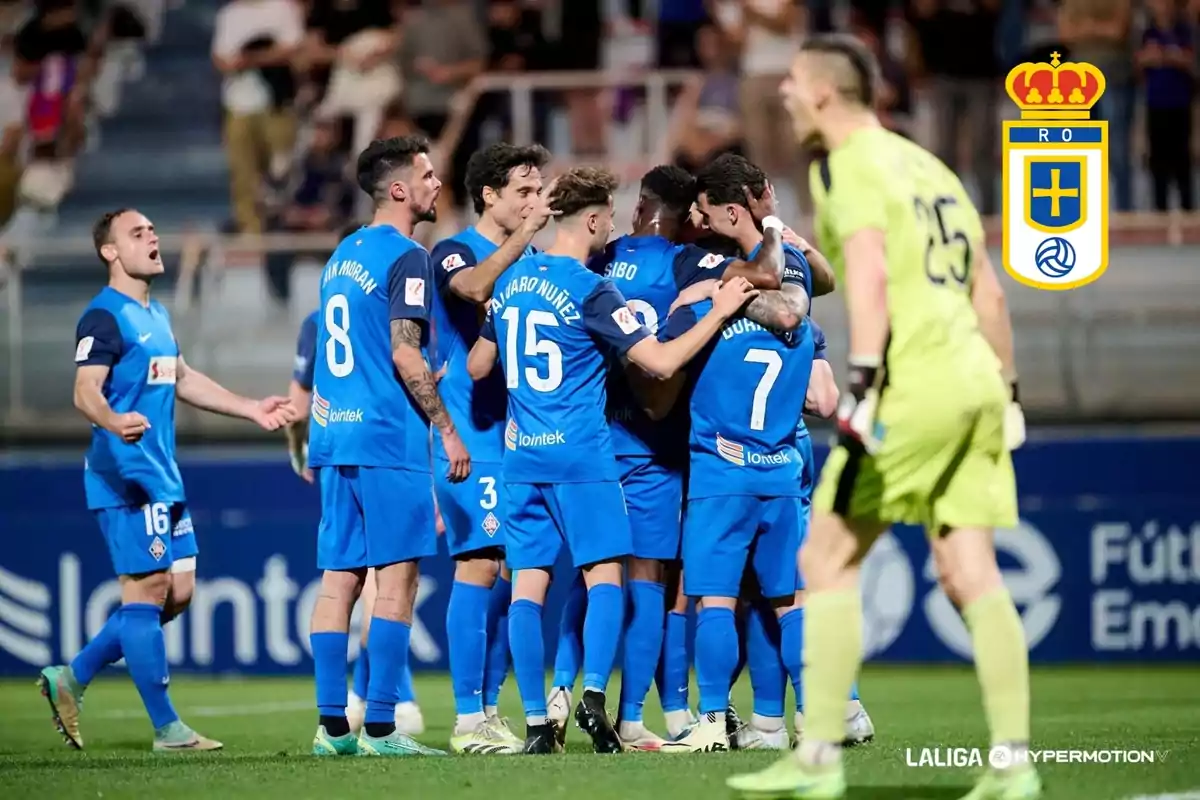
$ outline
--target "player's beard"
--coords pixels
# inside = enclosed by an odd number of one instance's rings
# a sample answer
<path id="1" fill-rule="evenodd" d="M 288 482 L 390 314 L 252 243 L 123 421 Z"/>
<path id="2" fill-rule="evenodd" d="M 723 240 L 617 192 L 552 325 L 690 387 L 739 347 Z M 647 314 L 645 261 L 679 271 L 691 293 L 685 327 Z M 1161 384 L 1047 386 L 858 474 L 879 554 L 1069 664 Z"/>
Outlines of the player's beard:
<path id="1" fill-rule="evenodd" d="M 424 222 L 436 223 L 437 219 L 437 210 L 436 203 L 432 203 L 427 209 L 421 210 L 414 210 L 414 224 Z"/>

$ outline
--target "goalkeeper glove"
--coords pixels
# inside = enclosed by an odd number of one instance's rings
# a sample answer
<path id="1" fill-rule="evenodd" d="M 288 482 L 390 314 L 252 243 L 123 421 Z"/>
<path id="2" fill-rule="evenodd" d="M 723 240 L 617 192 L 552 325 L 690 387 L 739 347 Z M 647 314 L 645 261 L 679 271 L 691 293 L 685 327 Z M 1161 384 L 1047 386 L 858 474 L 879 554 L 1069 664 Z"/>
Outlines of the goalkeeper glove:
<path id="1" fill-rule="evenodd" d="M 880 444 L 876 423 L 879 393 L 875 385 L 879 370 L 879 359 L 857 359 L 853 357 L 849 361 L 850 374 L 849 385 L 840 398 L 837 411 L 838 443 L 850 450 L 864 450 L 870 455 L 878 451 Z"/>
<path id="2" fill-rule="evenodd" d="M 1020 402 L 1018 385 L 1015 379 L 1011 385 L 1011 399 L 1007 406 L 1004 421 L 1004 433 L 1006 446 L 1009 451 L 1013 451 L 1021 447 L 1026 437 L 1026 430 L 1024 414 Z"/>
<path id="3" fill-rule="evenodd" d="M 301 443 L 299 450 L 291 449 L 290 456 L 291 466 L 294 472 L 298 476 L 303 477 L 307 468 L 307 456 L 308 450 L 307 443 Z"/>

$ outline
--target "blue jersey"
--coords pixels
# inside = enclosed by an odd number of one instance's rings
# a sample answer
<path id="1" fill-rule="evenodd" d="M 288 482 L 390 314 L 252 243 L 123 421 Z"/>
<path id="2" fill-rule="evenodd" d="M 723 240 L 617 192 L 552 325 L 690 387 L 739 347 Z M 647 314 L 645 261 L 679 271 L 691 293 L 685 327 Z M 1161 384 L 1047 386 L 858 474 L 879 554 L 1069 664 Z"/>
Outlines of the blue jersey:
<path id="1" fill-rule="evenodd" d="M 465 267 L 473 267 L 489 257 L 499 248 L 472 227 L 437 244 L 430 255 L 436 284 L 434 321 L 438 368 L 445 366 L 446 372 L 439 384 L 439 392 L 473 461 L 480 463 L 501 463 L 503 451 L 503 427 L 506 415 L 507 397 L 503 376 L 497 371 L 483 381 L 473 382 L 466 369 L 468 353 L 477 339 L 485 312 L 484 308 L 455 295 L 449 285 L 454 272 Z M 440 437 L 434 437 L 434 455 L 445 459 L 444 445 Z M 527 247 L 524 256 L 533 255 L 535 248 Z"/>
<path id="2" fill-rule="evenodd" d="M 718 336 L 688 365 L 691 428 L 688 499 L 722 496 L 748 496 L 773 497 L 800 496 L 801 459 L 796 447 L 796 430 L 802 413 L 813 357 L 813 342 L 806 325 L 790 333 L 773 332 L 743 317 L 729 321 Z M 677 310 L 669 319 L 662 338 L 669 340 L 684 335 L 711 306 L 711 300 Z"/>
<path id="3" fill-rule="evenodd" d="M 507 270 L 496 285 L 481 336 L 497 343 L 509 398 L 502 474 L 507 483 L 568 483 L 618 480 L 617 467 L 608 425 L 604 413 L 608 356 L 622 356 L 630 347 L 652 334 L 627 307 L 625 299 L 610 281 L 592 272 L 583 264 L 569 257 L 540 254 L 522 259 Z"/>
<path id="4" fill-rule="evenodd" d="M 341 242 L 322 271 L 320 317 L 317 333 L 309 446 L 309 464 L 314 467 L 341 466 L 370 466 L 429 471 L 429 423 L 398 377 L 392 361 L 390 322 L 402 319 L 418 321 L 423 327 L 422 349 L 427 350 L 433 286 L 427 251 L 390 226 L 372 226 L 357 231 Z"/>
<path id="5" fill-rule="evenodd" d="M 657 333 L 661 321 L 665 321 L 670 306 L 682 289 L 707 278 L 720 278 L 732 260 L 709 252 L 694 245 L 677 245 L 660 236 L 624 236 L 610 243 L 603 255 L 594 259 L 589 268 L 605 275 L 629 301 L 629 306 L 652 333 Z M 680 422 L 686 416 L 675 413 L 662 422 L 654 422 L 647 417 L 627 381 L 623 369 L 617 366 L 612 372 L 608 388 L 608 412 L 615 453 L 621 456 L 683 457 L 686 426 Z"/>
<path id="6" fill-rule="evenodd" d="M 177 503 L 185 500 L 181 476 L 175 458 L 175 416 L 177 363 L 180 354 L 166 309 L 155 300 L 144 306 L 140 302 L 108 286 L 90 302 L 77 324 L 75 361 L 78 366 L 106 366 L 111 369 L 102 391 L 111 409 L 118 414 L 137 412 L 151 425 L 137 443 L 125 443 L 120 436 L 94 425 L 85 463 L 84 480 L 88 509 L 99 509 L 155 503 Z"/>
<path id="7" fill-rule="evenodd" d="M 293 371 L 293 378 L 300 387 L 307 391 L 312 392 L 319 311 L 314 311 L 305 318 L 301 325 L 297 340 Z"/>

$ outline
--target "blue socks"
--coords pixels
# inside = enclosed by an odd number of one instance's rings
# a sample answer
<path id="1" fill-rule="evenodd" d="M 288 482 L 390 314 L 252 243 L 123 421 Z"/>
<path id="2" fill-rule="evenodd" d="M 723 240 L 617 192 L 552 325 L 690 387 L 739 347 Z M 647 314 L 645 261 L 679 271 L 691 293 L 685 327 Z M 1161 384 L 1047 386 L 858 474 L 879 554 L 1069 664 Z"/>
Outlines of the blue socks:
<path id="1" fill-rule="evenodd" d="M 412 655 L 406 647 L 401 666 L 401 672 L 399 682 L 397 685 L 397 703 L 416 702 L 410 660 Z"/>
<path id="2" fill-rule="evenodd" d="M 411 628 L 409 624 L 373 616 L 368 637 L 368 650 L 371 654 L 371 665 L 367 691 L 365 724 L 370 725 L 380 725 L 393 726 L 400 685 L 407 668 Z"/>
<path id="3" fill-rule="evenodd" d="M 753 692 L 753 713 L 762 717 L 783 718 L 787 677 L 780 655 L 780 628 L 772 608 L 756 606 L 748 610 L 746 622 L 746 642 L 747 664 Z M 798 650 L 795 657 L 799 660 L 800 655 Z"/>
<path id="4" fill-rule="evenodd" d="M 82 687 L 86 687 L 105 666 L 119 661 L 123 654 L 120 636 L 122 621 L 122 608 L 118 607 L 107 620 L 100 632 L 75 656 L 70 665 L 75 681 Z"/>
<path id="5" fill-rule="evenodd" d="M 546 705 L 544 637 L 542 626 L 542 606 L 529 600 L 521 599 L 512 603 L 509 611 L 508 632 L 513 664 L 513 668 L 527 721 L 533 724 L 544 724 L 547 711 Z"/>
<path id="6" fill-rule="evenodd" d="M 666 616 L 661 656 L 656 677 L 661 703 L 664 712 L 689 710 L 689 664 L 687 644 L 687 614 L 671 611 Z"/>
<path id="7" fill-rule="evenodd" d="M 345 712 L 347 701 L 345 674 L 345 664 L 348 654 L 349 634 L 345 632 L 317 632 L 310 634 L 310 644 L 314 661 L 314 674 L 318 712 L 321 717 L 332 717 L 345 719 Z M 361 698 L 366 696 L 365 687 Z M 365 652 L 360 657 L 361 662 Z"/>
<path id="8" fill-rule="evenodd" d="M 726 608 L 703 608 L 698 615 L 695 642 L 695 664 L 700 695 L 699 710 L 701 715 L 712 713 L 723 714 L 727 708 L 734 673 L 738 660 L 738 636 L 734 610 Z"/>
<path id="9" fill-rule="evenodd" d="M 120 648 L 125 656 L 130 675 L 141 697 L 153 726 L 157 730 L 179 719 L 168 695 L 169 676 L 164 639 L 160 617 L 162 609 L 154 604 L 137 603 L 124 605 L 121 609 L 119 639 Z M 341 673 L 344 677 L 344 659 Z"/>
<path id="10" fill-rule="evenodd" d="M 487 624 L 487 652 L 483 686 L 484 710 L 498 706 L 501 690 L 509 669 L 510 661 L 510 651 L 508 637 L 508 617 L 512 594 L 512 583 L 500 576 L 490 593 Z"/>
<path id="11" fill-rule="evenodd" d="M 582 575 L 578 574 L 571 586 L 561 612 L 553 681 L 553 686 L 564 686 L 573 688 L 581 667 L 583 646 L 581 636 L 587 605 L 588 594 Z"/>
<path id="12" fill-rule="evenodd" d="M 619 717 L 622 721 L 641 722 L 643 704 L 654 678 L 663 644 L 665 587 L 659 583 L 634 580 L 629 583 L 629 602 L 631 611 L 625 633 Z"/>
<path id="13" fill-rule="evenodd" d="M 354 666 L 352 678 L 352 685 L 354 694 L 365 702 L 368 689 L 370 669 L 368 652 L 366 647 L 362 647 Z"/>
<path id="14" fill-rule="evenodd" d="M 624 595 L 621 585 L 599 584 L 588 590 L 583 632 L 583 658 L 584 670 L 583 691 L 605 692 L 616 658 L 617 650 L 620 644 L 624 618 Z"/>
<path id="15" fill-rule="evenodd" d="M 803 660 L 802 656 L 804 629 L 804 610 L 800 608 L 789 611 L 778 619 L 780 632 L 779 651 L 782 663 L 792 683 L 798 710 L 803 708 Z"/>
<path id="16" fill-rule="evenodd" d="M 492 590 L 487 587 L 456 581 L 452 587 L 447 610 L 446 625 L 449 649 L 449 663 L 457 715 L 483 713 L 483 693 L 485 662 L 487 654 L 489 603 Z"/>

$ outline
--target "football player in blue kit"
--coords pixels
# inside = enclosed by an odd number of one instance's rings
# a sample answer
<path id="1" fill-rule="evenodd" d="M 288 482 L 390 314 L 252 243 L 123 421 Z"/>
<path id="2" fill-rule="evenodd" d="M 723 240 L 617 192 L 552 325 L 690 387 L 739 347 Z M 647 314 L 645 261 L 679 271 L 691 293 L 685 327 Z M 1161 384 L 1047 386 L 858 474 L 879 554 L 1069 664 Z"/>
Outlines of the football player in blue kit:
<path id="1" fill-rule="evenodd" d="M 503 568 L 504 518 L 504 486 L 500 475 L 507 401 L 504 379 L 498 372 L 476 384 L 467 372 L 467 356 L 476 339 L 497 279 L 518 259 L 535 252 L 530 242 L 552 216 L 542 195 L 541 171 L 551 156 L 543 147 L 495 143 L 471 155 L 466 168 L 465 184 L 479 218 L 475 225 L 437 244 L 430 253 L 436 289 L 434 315 L 438 363 L 445 372 L 438 386 L 449 413 L 473 458 L 470 481 L 453 483 L 447 476 L 446 456 L 437 439 L 434 443 L 434 488 L 446 528 L 447 546 L 456 568 L 446 618 L 451 679 L 455 697 L 456 721 L 450 744 L 454 753 L 519 754 L 524 743 L 498 714 L 497 704 L 509 662 L 507 618 L 512 586 Z"/>
<path id="2" fill-rule="evenodd" d="M 453 480 L 467 480 L 471 459 L 442 401 L 426 356 L 433 289 L 428 253 L 411 238 L 416 223 L 435 220 L 435 205 L 441 186 L 429 158 L 429 141 L 417 135 L 376 141 L 360 154 L 357 164 L 358 185 L 375 200 L 373 223 L 342 241 L 323 270 L 309 441 L 309 460 L 321 493 L 322 516 L 318 534 L 318 567 L 323 570 L 321 593 L 314 608 L 310 635 L 320 719 L 312 748 L 314 755 L 402 756 L 443 753 L 423 746 L 395 728 L 395 708 L 409 646 L 420 559 L 437 553 L 429 454 L 430 423 L 442 439 Z M 356 740 L 346 716 L 347 694 L 345 676 L 350 616 L 369 568 L 374 568 L 378 590 L 369 633 L 370 666 L 364 727 Z"/>
<path id="3" fill-rule="evenodd" d="M 657 751 L 664 741 L 644 726 L 642 708 L 658 667 L 666 620 L 665 565 L 678 559 L 684 468 L 686 464 L 686 420 L 675 414 L 662 421 L 650 421 L 633 393 L 622 368 L 610 372 L 607 411 L 633 538 L 633 553 L 627 563 L 628 607 L 617 732 L 628 749 Z M 674 244 L 684 228 L 696 195 L 695 179 L 683 169 L 672 166 L 658 166 L 643 176 L 632 222 L 633 234 L 613 240 L 589 267 L 610 279 L 651 334 L 656 333 L 670 306 L 681 290 L 702 280 L 743 276 L 759 289 L 779 289 L 783 267 L 777 252 L 764 248 L 752 262 L 729 259 L 690 244 Z M 552 719 L 570 706 L 570 686 L 556 686 L 549 699 Z"/>
<path id="4" fill-rule="evenodd" d="M 84 464 L 84 485 L 88 507 L 101 527 L 121 588 L 121 605 L 70 665 L 46 667 L 38 682 L 50 705 L 56 725 L 71 747 L 83 749 L 78 723 L 85 688 L 105 666 L 124 658 L 154 728 L 153 750 L 170 752 L 220 749 L 222 744 L 198 734 L 180 720 L 168 695 L 169 675 L 162 626 L 185 610 L 194 592 L 198 548 L 175 455 L 175 404 L 177 399 L 199 409 L 250 420 L 267 430 L 276 430 L 294 419 L 295 411 L 284 397 L 269 397 L 259 402 L 234 394 L 186 363 L 174 336 L 167 310 L 150 296 L 151 283 L 165 272 L 153 223 L 135 209 L 120 209 L 103 215 L 93 228 L 95 251 L 108 270 L 108 284 L 87 306 L 76 327 L 74 404 L 92 424 L 91 442 Z"/>
<path id="5" fill-rule="evenodd" d="M 584 692 L 575 712 L 576 723 L 591 737 L 596 752 L 619 752 L 624 748 L 605 710 L 605 692 L 621 636 L 624 611 L 621 567 L 634 548 L 619 481 L 619 472 L 604 411 L 608 356 L 622 357 L 656 378 L 670 378 L 754 294 L 751 285 L 741 277 L 728 282 L 714 297 L 714 309 L 688 334 L 665 346 L 635 317 L 611 281 L 590 271 L 584 263 L 603 248 L 612 230 L 612 194 L 619 182 L 606 170 L 580 167 L 558 179 L 548 199 L 559 215 L 554 244 L 544 253 L 519 260 L 498 280 L 485 324 L 469 358 L 469 373 L 478 381 L 492 372 L 499 357 L 509 398 L 502 477 L 507 495 L 506 553 L 515 578 L 508 626 L 514 669 L 527 720 L 526 753 L 550 753 L 559 747 L 554 727 L 547 715 L 541 609 L 564 540 L 575 567 L 583 570 L 588 589 L 587 608 L 583 629 Z"/>
<path id="6" fill-rule="evenodd" d="M 743 317 L 727 324 L 718 338 L 687 368 L 691 425 L 688 492 L 683 539 L 685 593 L 700 603 L 696 632 L 696 666 L 700 696 L 700 720 L 684 736 L 663 746 L 662 752 L 723 752 L 733 744 L 727 724 L 728 695 L 738 666 L 740 647 L 736 613 L 747 565 L 751 567 L 763 596 L 771 601 L 779 622 L 788 674 L 800 675 L 799 631 L 793 606 L 796 584 L 795 555 L 801 533 L 800 460 L 795 445 L 795 430 L 802 413 L 814 346 L 805 319 L 811 282 L 805 261 L 785 265 L 785 291 L 763 293 Z M 706 301 L 674 310 L 662 335 L 669 341 L 690 330 L 707 306 Z M 648 396 L 659 417 L 669 409 L 684 380 L 678 379 Z M 764 247 L 781 248 L 778 219 L 769 216 L 764 222 Z M 748 317 L 755 304 L 760 306 L 755 315 L 772 318 L 778 322 L 768 328 Z"/>
<path id="7" fill-rule="evenodd" d="M 307 450 L 318 330 L 320 313 L 314 310 L 302 321 L 297 338 L 292 377 L 288 389 L 288 396 L 298 413 L 297 418 L 286 430 L 289 455 L 293 471 L 309 484 L 314 482 L 312 471 L 308 464 Z M 362 610 L 361 643 L 358 657 L 355 661 L 346 714 L 352 731 L 357 734 L 363 726 L 369 673 L 369 655 L 366 649 L 376 590 L 374 576 L 371 572 L 365 580 L 359 601 Z M 408 653 L 401 678 L 395 716 L 397 730 L 413 737 L 424 732 L 424 720 L 414 694 L 410 663 L 412 655 Z M 342 230 L 340 238 L 344 239 L 355 233 L 360 226 L 352 225 Z"/>

